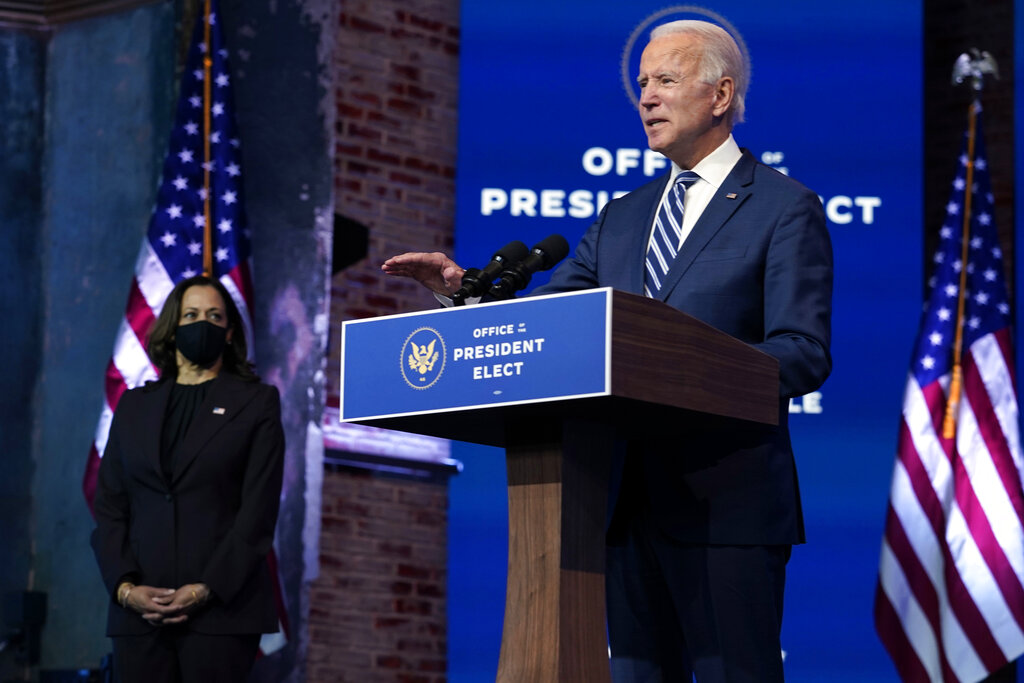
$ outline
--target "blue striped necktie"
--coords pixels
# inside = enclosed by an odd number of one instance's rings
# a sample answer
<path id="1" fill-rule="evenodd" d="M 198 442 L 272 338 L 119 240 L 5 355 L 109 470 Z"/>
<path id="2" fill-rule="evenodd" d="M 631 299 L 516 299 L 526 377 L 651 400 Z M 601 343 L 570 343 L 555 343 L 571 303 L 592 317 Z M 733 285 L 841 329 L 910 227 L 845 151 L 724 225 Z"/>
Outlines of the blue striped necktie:
<path id="1" fill-rule="evenodd" d="M 659 208 L 648 248 L 645 265 L 645 295 L 652 297 L 658 294 L 681 245 L 683 232 L 682 227 L 684 208 L 684 196 L 687 189 L 701 177 L 691 171 L 683 171 L 675 177 L 672 188 L 665 196 Z"/>

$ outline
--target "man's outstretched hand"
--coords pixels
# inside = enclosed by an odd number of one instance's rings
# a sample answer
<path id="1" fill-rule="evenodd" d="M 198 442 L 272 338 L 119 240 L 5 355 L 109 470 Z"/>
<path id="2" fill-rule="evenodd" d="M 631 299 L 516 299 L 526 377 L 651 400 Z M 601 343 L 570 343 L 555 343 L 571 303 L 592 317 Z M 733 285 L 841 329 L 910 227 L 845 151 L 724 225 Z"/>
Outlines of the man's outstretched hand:
<path id="1" fill-rule="evenodd" d="M 465 270 L 459 266 L 446 255 L 440 252 L 427 253 L 423 252 L 408 252 L 389 258 L 381 267 L 382 271 L 389 275 L 411 278 L 435 292 L 444 296 L 451 296 L 461 285 L 461 281 Z"/>

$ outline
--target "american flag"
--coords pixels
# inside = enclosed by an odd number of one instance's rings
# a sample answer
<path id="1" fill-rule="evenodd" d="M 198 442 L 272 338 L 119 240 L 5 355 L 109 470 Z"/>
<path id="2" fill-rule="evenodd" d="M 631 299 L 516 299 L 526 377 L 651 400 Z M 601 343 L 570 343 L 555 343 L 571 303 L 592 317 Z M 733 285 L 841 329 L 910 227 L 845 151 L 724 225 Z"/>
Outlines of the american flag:
<path id="1" fill-rule="evenodd" d="M 158 378 L 145 350 L 147 334 L 175 283 L 204 272 L 204 229 L 210 220 L 211 276 L 217 278 L 226 288 L 240 311 L 251 355 L 253 337 L 250 311 L 252 298 L 250 238 L 244 210 L 239 137 L 232 109 L 232 93 L 228 54 L 218 22 L 217 0 L 209 0 L 209 46 L 206 42 L 206 16 L 197 19 L 183 77 L 157 201 L 137 259 L 126 308 L 106 372 L 105 395 L 83 481 L 83 492 L 91 510 L 97 476 L 114 410 L 123 392 Z M 263 637 L 260 650 L 267 655 L 284 645 L 287 621 L 277 583 L 282 632 Z M 204 57 L 210 56 L 208 89 Z M 275 557 L 269 559 L 273 576 L 277 577 Z"/>
<path id="2" fill-rule="evenodd" d="M 1022 462 L 1008 296 L 993 215 L 993 202 L 981 125 L 981 102 L 973 103 L 977 121 L 972 188 L 968 188 L 969 145 L 965 142 L 934 261 L 934 272 L 906 385 L 895 466 L 881 552 L 875 607 L 876 628 L 903 681 L 979 681 L 1024 653 L 1024 494 L 1021 481 Z M 963 319 L 962 389 L 954 438 L 943 437 L 943 419 L 950 391 L 962 269 L 967 270 Z M 963 224 L 968 189 L 972 192 L 966 265 L 962 256 Z"/>

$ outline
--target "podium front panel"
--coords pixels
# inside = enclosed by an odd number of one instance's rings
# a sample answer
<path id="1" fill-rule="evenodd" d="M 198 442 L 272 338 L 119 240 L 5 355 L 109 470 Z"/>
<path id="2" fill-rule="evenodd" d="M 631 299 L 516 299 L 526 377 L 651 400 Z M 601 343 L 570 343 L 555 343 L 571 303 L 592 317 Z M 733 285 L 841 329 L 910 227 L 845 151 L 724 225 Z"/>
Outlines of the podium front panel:
<path id="1" fill-rule="evenodd" d="M 342 328 L 341 421 L 355 421 L 609 395 L 611 389 L 610 348 L 612 290 L 607 288 L 344 322 Z"/>

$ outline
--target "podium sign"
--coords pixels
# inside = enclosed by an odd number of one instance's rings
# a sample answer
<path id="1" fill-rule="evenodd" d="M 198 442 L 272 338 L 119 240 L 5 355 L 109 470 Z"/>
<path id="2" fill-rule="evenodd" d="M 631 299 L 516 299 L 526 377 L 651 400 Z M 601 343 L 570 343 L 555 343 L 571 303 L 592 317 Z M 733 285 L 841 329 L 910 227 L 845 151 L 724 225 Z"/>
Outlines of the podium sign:
<path id="1" fill-rule="evenodd" d="M 341 421 L 348 422 L 477 408 L 610 395 L 611 288 L 578 292 L 343 322 L 342 331 Z"/>

